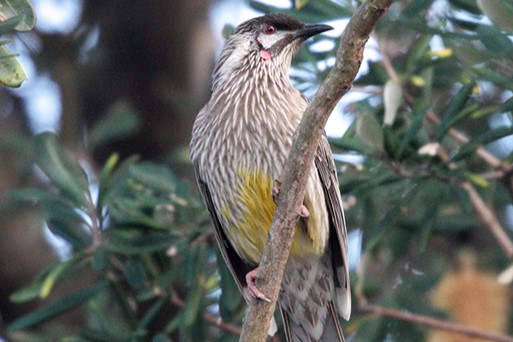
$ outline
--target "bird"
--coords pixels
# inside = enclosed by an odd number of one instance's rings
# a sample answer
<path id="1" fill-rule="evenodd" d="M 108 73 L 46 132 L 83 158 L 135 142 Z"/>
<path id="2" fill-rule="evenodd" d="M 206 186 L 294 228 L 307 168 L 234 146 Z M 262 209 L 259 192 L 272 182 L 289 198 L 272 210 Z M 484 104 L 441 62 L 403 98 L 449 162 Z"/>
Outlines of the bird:
<path id="1" fill-rule="evenodd" d="M 194 121 L 190 146 L 190 155 L 199 189 L 212 220 L 216 239 L 223 258 L 246 301 L 268 299 L 255 285 L 258 269 L 279 196 L 280 176 L 291 148 L 294 133 L 308 104 L 307 98 L 292 85 L 289 75 L 292 60 L 305 40 L 333 28 L 323 24 L 307 24 L 286 14 L 268 14 L 247 20 L 236 27 L 226 40 L 213 72 L 211 96 Z M 349 320 L 351 311 L 351 299 L 347 250 L 347 234 L 336 168 L 327 138 L 323 135 L 318 145 L 314 162 L 309 172 L 303 204 L 298 210 L 300 217 L 293 237 L 290 254 L 285 269 L 278 301 L 283 320 L 287 341 L 345 341 L 338 317 Z"/>

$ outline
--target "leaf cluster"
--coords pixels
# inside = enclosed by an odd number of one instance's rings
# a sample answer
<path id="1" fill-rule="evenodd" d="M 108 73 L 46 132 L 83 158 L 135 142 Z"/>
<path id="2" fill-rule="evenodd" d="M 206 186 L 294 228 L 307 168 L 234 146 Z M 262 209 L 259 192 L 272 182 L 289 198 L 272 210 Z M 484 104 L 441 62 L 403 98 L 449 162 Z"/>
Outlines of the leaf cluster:
<path id="1" fill-rule="evenodd" d="M 30 30 L 34 27 L 36 20 L 35 14 L 31 4 L 28 0 L 0 0 L 0 37 L 11 31 L 26 31 Z M 4 40 L 0 42 L 0 84 L 9 87 L 18 87 L 27 79 L 22 67 L 16 57 L 5 46 L 9 41 Z"/>
<path id="2" fill-rule="evenodd" d="M 18 303 L 37 301 L 43 303 L 40 307 L 15 321 L 7 327 L 13 338 L 25 336 L 35 327 L 51 324 L 53 318 L 79 307 L 88 318 L 71 334 L 64 339 L 71 341 L 129 341 L 140 340 L 169 341 L 171 336 L 185 341 L 207 336 L 219 336 L 219 330 L 205 323 L 204 313 L 210 311 L 217 315 L 222 314 L 226 322 L 240 319 L 243 302 L 233 282 L 225 281 L 220 284 L 208 215 L 203 210 L 198 198 L 194 197 L 188 183 L 181 181 L 165 166 L 140 161 L 135 157 L 120 161 L 118 155 L 112 155 L 97 174 L 92 174 L 67 150 L 63 148 L 55 134 L 43 133 L 35 137 L 33 143 L 35 163 L 47 178 L 50 187 L 22 189 L 10 192 L 10 198 L 20 204 L 27 203 L 39 207 L 45 216 L 46 226 L 54 236 L 65 242 L 71 248 L 67 257 L 49 266 L 28 286 L 13 293 L 11 300 Z M 53 301 L 45 300 L 58 288 L 77 277 L 92 280 Z M 220 286 L 223 288 L 223 304 L 217 305 Z"/>

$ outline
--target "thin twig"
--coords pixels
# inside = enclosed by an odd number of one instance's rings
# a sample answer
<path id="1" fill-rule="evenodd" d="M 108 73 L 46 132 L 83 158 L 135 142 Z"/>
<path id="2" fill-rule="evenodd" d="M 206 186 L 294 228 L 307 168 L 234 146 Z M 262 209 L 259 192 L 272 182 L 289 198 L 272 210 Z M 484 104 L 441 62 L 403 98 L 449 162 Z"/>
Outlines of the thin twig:
<path id="1" fill-rule="evenodd" d="M 488 207 L 479 194 L 472 185 L 468 182 L 465 181 L 460 183 L 460 187 L 466 191 L 468 195 L 470 200 L 476 211 L 479 216 L 483 221 L 498 242 L 500 247 L 501 247 L 509 258 L 513 257 L 513 243 L 507 234 L 504 230 L 497 218 L 494 212 Z"/>
<path id="2" fill-rule="evenodd" d="M 491 341 L 504 342 L 513 342 L 513 337 L 499 335 L 459 324 L 422 315 L 414 314 L 404 311 L 400 311 L 366 303 L 359 303 L 358 310 L 366 313 L 398 319 L 423 325 L 433 328 L 451 332 L 471 337 L 479 338 Z"/>

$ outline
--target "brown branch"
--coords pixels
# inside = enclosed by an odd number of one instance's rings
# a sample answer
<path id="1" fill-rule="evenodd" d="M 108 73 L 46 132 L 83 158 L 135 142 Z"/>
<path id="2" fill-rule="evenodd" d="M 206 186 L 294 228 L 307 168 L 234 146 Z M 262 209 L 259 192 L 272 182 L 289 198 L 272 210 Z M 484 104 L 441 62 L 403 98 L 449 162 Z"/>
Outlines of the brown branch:
<path id="1" fill-rule="evenodd" d="M 375 315 L 388 317 L 423 325 L 433 328 L 447 331 L 459 334 L 491 341 L 504 342 L 513 342 L 513 337 L 495 334 L 458 324 L 426 316 L 386 308 L 379 306 L 366 303 L 360 303 L 357 310 L 367 313 Z"/>
<path id="2" fill-rule="evenodd" d="M 265 341 L 275 309 L 285 267 L 290 250 L 292 238 L 298 218 L 299 208 L 303 200 L 309 170 L 313 163 L 314 155 L 328 117 L 342 96 L 349 91 L 362 62 L 364 47 L 372 31 L 379 20 L 392 4 L 393 0 L 370 0 L 363 3 L 357 10 L 348 24 L 342 35 L 335 65 L 319 88 L 315 97 L 308 107 L 295 134 L 292 148 L 282 175 L 283 185 L 281 189 L 280 200 L 276 209 L 266 245 L 260 265 L 259 278 L 256 285 L 272 300 L 270 304 L 264 301 L 253 301 L 244 322 L 240 341 Z"/>
<path id="3" fill-rule="evenodd" d="M 472 204 L 474 207 L 478 215 L 488 228 L 492 234 L 496 239 L 502 249 L 509 258 L 513 257 L 513 243 L 507 234 L 502 227 L 495 214 L 486 204 L 481 197 L 474 187 L 468 182 L 461 182 L 460 187 L 466 191 Z"/>

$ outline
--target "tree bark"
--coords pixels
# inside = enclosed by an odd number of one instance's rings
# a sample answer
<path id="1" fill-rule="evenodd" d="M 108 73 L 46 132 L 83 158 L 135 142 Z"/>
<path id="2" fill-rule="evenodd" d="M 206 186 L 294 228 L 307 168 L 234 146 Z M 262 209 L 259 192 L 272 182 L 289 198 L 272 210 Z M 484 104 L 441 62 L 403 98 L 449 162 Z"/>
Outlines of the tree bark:
<path id="1" fill-rule="evenodd" d="M 321 85 L 315 97 L 307 108 L 294 137 L 293 145 L 282 175 L 283 185 L 281 189 L 280 198 L 270 230 L 268 239 L 259 268 L 259 278 L 256 283 L 259 289 L 271 299 L 271 304 L 264 301 L 253 301 L 245 318 L 240 341 L 265 341 L 272 317 L 274 313 L 285 266 L 287 261 L 298 216 L 299 208 L 303 200 L 309 169 L 313 162 L 319 139 L 323 133 L 326 122 L 330 114 L 342 96 L 349 91 L 360 67 L 363 57 L 364 46 L 374 28 L 379 20 L 392 4 L 393 0 L 370 0 L 363 3 L 356 11 L 343 33 L 338 51 L 335 65 Z"/>

